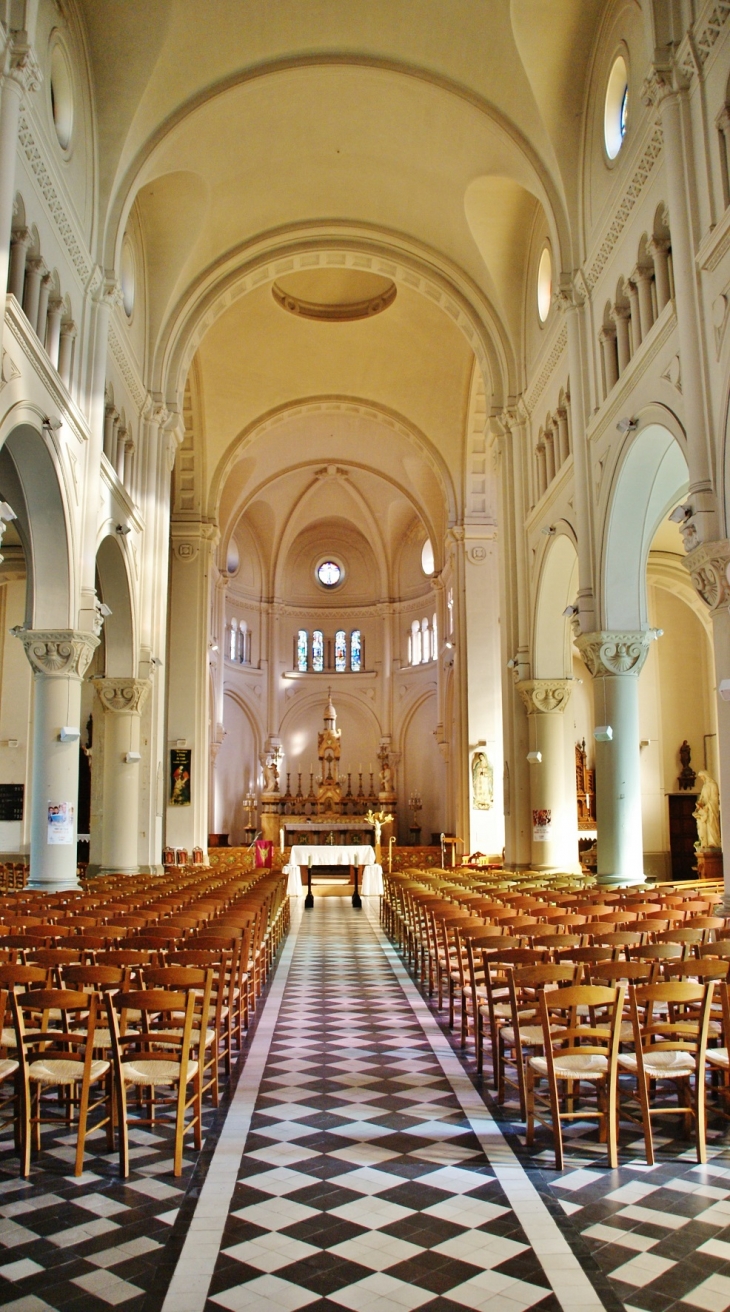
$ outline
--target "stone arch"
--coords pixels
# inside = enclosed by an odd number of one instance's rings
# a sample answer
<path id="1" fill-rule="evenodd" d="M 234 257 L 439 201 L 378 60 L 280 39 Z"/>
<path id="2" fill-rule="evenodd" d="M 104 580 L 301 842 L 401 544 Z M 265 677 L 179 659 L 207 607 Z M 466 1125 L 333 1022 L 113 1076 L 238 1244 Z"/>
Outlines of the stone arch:
<path id="1" fill-rule="evenodd" d="M 70 556 L 72 545 L 63 486 L 58 473 L 56 451 L 51 452 L 52 438 L 39 431 L 35 424 L 26 420 L 11 427 L 0 449 L 0 491 L 17 515 L 16 526 L 25 552 L 27 571 L 25 626 L 30 628 L 63 629 L 73 626 L 75 611 Z"/>
<path id="2" fill-rule="evenodd" d="M 614 476 L 605 522 L 601 572 L 603 625 L 607 630 L 634 631 L 647 627 L 646 574 L 649 550 L 659 523 L 688 489 L 689 476 L 686 458 L 678 437 L 665 424 L 650 418 L 642 423 L 626 444 Z"/>
<path id="3" fill-rule="evenodd" d="M 100 541 L 96 559 L 100 590 L 100 601 L 110 608 L 111 614 L 104 619 L 103 638 L 105 652 L 105 674 L 110 677 L 135 677 L 135 652 L 133 612 L 128 570 L 123 550 L 115 533 L 109 533 Z"/>
<path id="4" fill-rule="evenodd" d="M 578 557 L 573 537 L 565 530 L 556 535 L 550 542 L 544 557 L 538 588 L 534 632 L 534 672 L 536 678 L 572 678 L 571 632 L 571 619 L 563 612 L 575 602 L 578 588 Z"/>

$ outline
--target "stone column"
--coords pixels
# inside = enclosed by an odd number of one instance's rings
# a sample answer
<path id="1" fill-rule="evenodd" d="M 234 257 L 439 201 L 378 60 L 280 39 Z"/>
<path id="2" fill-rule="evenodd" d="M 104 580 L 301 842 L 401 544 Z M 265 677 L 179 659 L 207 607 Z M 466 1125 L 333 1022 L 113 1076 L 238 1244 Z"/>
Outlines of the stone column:
<path id="1" fill-rule="evenodd" d="M 641 266 L 636 266 L 631 275 L 631 282 L 637 287 L 641 335 L 641 341 L 645 339 L 653 326 L 654 316 L 651 289 L 652 276 L 651 271 Z"/>
<path id="2" fill-rule="evenodd" d="M 524 530 L 527 501 L 524 474 L 528 450 L 529 417 L 521 401 L 514 411 L 505 411 L 501 417 L 504 433 L 499 442 L 499 525 L 500 605 L 502 620 L 499 626 L 502 670 L 512 669 L 512 677 L 501 678 L 502 704 L 503 762 L 502 790 L 505 834 L 505 860 L 509 867 L 524 868 L 530 865 L 531 845 L 528 723 L 517 690 L 515 680 L 530 678 L 529 627 L 529 594 L 527 552 Z"/>
<path id="3" fill-rule="evenodd" d="M 50 631 L 16 629 L 14 634 L 21 639 L 34 675 L 31 819 L 30 887 L 52 891 L 76 887 L 77 853 L 76 844 L 78 789 L 80 701 L 81 683 L 99 639 L 95 634 L 73 630 Z M 53 820 L 49 818 L 49 807 L 72 807 L 70 839 L 60 825 L 60 833 L 52 833 Z M 76 732 L 76 736 L 62 742 L 61 734 L 66 728 Z"/>
<path id="4" fill-rule="evenodd" d="M 8 291 L 14 295 L 18 302 L 22 307 L 24 290 L 27 254 L 32 240 L 31 231 L 27 228 L 17 228 L 12 231 L 11 240 Z"/>
<path id="5" fill-rule="evenodd" d="M 125 476 L 125 468 L 127 444 L 129 436 L 129 430 L 124 426 L 119 423 L 116 427 L 116 437 L 115 450 L 113 458 L 113 463 L 120 482 L 124 486 Z"/>
<path id="6" fill-rule="evenodd" d="M 548 488 L 556 476 L 556 464 L 553 437 L 552 431 L 546 431 L 543 438 L 545 450 L 546 480 Z"/>
<path id="7" fill-rule="evenodd" d="M 110 463 L 115 464 L 116 456 L 116 437 L 117 427 L 119 420 L 119 414 L 113 405 L 105 404 L 104 424 L 103 451 Z"/>
<path id="8" fill-rule="evenodd" d="M 641 318 L 638 289 L 636 284 L 633 280 L 629 280 L 626 284 L 630 307 L 632 345 L 632 353 L 636 352 L 642 341 Z"/>
<path id="9" fill-rule="evenodd" d="M 92 680 L 104 712 L 103 791 L 101 873 L 137 874 L 138 868 L 140 714 L 151 685 L 148 679 L 98 677 Z"/>
<path id="10" fill-rule="evenodd" d="M 586 362 L 588 355 L 588 346 L 584 307 L 588 291 L 576 278 L 563 277 L 556 297 L 557 303 L 566 316 L 569 359 L 574 470 L 574 500 L 576 519 L 579 574 L 578 604 L 579 608 L 579 625 L 583 631 L 590 631 L 595 625 L 595 606 L 593 586 L 593 560 L 592 499 L 586 429 L 588 407 L 587 402 Z"/>
<path id="11" fill-rule="evenodd" d="M 570 457 L 570 441 L 567 408 L 561 406 L 556 410 L 557 424 L 558 444 L 560 456 L 560 463 L 561 465 Z"/>
<path id="12" fill-rule="evenodd" d="M 41 343 L 45 344 L 47 321 L 48 306 L 51 290 L 53 286 L 53 279 L 48 271 L 41 280 L 39 295 L 38 309 L 35 324 L 36 333 Z"/>
<path id="13" fill-rule="evenodd" d="M 544 441 L 540 441 L 536 448 L 537 474 L 537 484 L 538 500 L 543 496 L 547 489 L 548 481 L 547 476 L 546 453 L 546 449 Z"/>
<path id="14" fill-rule="evenodd" d="M 2 98 L 0 104 L 0 288 L 6 289 L 8 280 L 8 267 L 13 208 L 15 198 L 16 162 L 20 108 L 24 97 L 38 88 L 41 82 L 41 74 L 34 52 L 25 39 L 25 33 L 19 33 L 5 53 L 6 61 L 6 72 L 2 79 Z"/>
<path id="15" fill-rule="evenodd" d="M 39 303 L 40 299 L 41 282 L 47 273 L 45 262 L 40 258 L 34 258 L 27 261 L 23 303 L 23 310 L 32 328 L 37 329 Z"/>
<path id="16" fill-rule="evenodd" d="M 630 309 L 615 304 L 610 314 L 616 327 L 616 338 L 619 376 L 627 369 L 631 356 L 629 328 Z"/>
<path id="17" fill-rule="evenodd" d="M 47 328 L 45 340 L 45 349 L 54 368 L 58 369 L 61 322 L 64 306 L 63 300 L 59 297 L 50 297 L 48 306 L 47 323 Z"/>
<path id="18" fill-rule="evenodd" d="M 618 363 L 616 343 L 616 332 L 615 327 L 603 327 L 599 333 L 599 339 L 602 351 L 604 370 L 605 392 L 607 398 L 618 380 Z"/>
<path id="19" fill-rule="evenodd" d="M 730 585 L 727 578 L 730 567 L 730 541 L 726 539 L 695 546 L 683 562 L 690 573 L 696 591 L 709 609 L 713 624 L 713 641 L 716 689 L 730 678 Z M 716 692 L 719 772 L 719 779 L 723 849 L 726 825 L 730 825 L 730 702 Z M 730 859 L 724 862 L 725 906 L 730 908 Z"/>
<path id="20" fill-rule="evenodd" d="M 77 326 L 74 321 L 69 320 L 61 324 L 58 365 L 58 372 L 61 379 L 67 388 L 70 388 L 74 341 L 77 333 Z"/>
<path id="21" fill-rule="evenodd" d="M 691 135 L 685 131 L 683 120 L 688 113 L 686 90 L 673 85 L 671 70 L 655 69 L 645 85 L 644 92 L 645 103 L 658 105 L 664 139 L 664 155 L 680 360 L 682 371 L 682 387 L 687 435 L 687 457 L 690 478 L 689 495 L 700 540 L 711 541 L 716 537 L 716 501 L 712 473 L 712 424 L 705 396 L 701 349 L 702 333 L 698 281 L 690 208 L 697 187 L 691 155 Z"/>
<path id="22" fill-rule="evenodd" d="M 533 679 L 519 682 L 516 686 L 527 711 L 530 735 L 530 796 L 532 827 L 531 863 L 535 869 L 575 872 L 579 871 L 576 797 L 573 777 L 566 779 L 566 756 L 564 714 L 572 689 L 572 679 Z"/>
<path id="23" fill-rule="evenodd" d="M 668 255 L 671 244 L 666 240 L 654 238 L 648 244 L 647 248 L 653 259 L 654 265 L 658 315 L 661 313 L 671 298 L 671 292 Z"/>
<path id="24" fill-rule="evenodd" d="M 649 644 L 656 636 L 653 630 L 631 632 L 595 632 L 578 635 L 576 644 L 593 678 L 595 724 L 611 730 L 610 739 L 596 741 L 596 804 L 598 824 L 598 874 L 600 882 L 625 885 L 643 881 L 642 814 L 638 677 L 646 659 Z"/>

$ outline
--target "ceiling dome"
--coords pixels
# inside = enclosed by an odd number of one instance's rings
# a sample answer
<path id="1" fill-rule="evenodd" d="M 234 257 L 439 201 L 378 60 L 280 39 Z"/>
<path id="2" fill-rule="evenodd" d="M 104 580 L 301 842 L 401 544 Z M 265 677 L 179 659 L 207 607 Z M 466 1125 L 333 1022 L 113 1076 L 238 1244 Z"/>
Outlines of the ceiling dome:
<path id="1" fill-rule="evenodd" d="M 273 296 L 279 305 L 290 313 L 312 319 L 327 321 L 346 321 L 367 318 L 380 313 L 389 307 L 395 299 L 397 291 L 395 283 L 390 279 L 377 274 L 351 269 L 319 269 L 288 274 L 272 285 Z"/>

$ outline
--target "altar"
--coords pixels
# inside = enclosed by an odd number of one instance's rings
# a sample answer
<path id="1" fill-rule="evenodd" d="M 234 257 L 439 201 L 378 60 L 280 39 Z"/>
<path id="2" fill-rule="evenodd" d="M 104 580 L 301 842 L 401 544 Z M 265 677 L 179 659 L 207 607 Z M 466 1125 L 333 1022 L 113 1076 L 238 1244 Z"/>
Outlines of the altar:
<path id="1" fill-rule="evenodd" d="M 291 849 L 289 864 L 283 868 L 288 875 L 287 893 L 292 896 L 301 896 L 304 891 L 301 872 L 302 867 L 307 870 L 310 859 L 313 866 L 353 866 L 362 868 L 362 882 L 360 891 L 363 896 L 377 896 L 383 894 L 382 867 L 377 863 L 374 849 L 368 845 L 349 844 L 340 846 L 334 845 L 294 845 Z"/>

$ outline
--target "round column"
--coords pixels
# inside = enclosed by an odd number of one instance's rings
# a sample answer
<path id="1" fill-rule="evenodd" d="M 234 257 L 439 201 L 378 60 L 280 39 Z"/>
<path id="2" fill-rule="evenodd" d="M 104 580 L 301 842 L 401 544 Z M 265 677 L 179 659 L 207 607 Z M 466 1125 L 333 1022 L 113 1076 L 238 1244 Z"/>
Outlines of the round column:
<path id="1" fill-rule="evenodd" d="M 95 634 L 73 630 L 50 631 L 34 630 L 14 630 L 22 642 L 34 675 L 31 816 L 30 887 L 50 891 L 77 887 L 77 820 L 80 706 L 81 682 L 99 640 Z"/>
<path id="2" fill-rule="evenodd" d="M 22 304 L 24 291 L 27 253 L 32 241 L 32 236 L 29 228 L 21 228 L 12 230 L 10 253 L 9 283 L 8 292 L 14 295 L 19 304 Z"/>
<path id="3" fill-rule="evenodd" d="M 69 388 L 71 384 L 71 373 L 74 343 L 77 332 L 77 325 L 71 320 L 61 324 L 58 363 L 58 372 L 64 384 Z"/>
<path id="4" fill-rule="evenodd" d="M 596 724 L 596 803 L 598 838 L 598 877 L 600 883 L 625 885 L 644 882 L 643 857 L 639 708 L 638 678 L 655 633 L 650 630 L 633 632 L 598 632 L 583 634 L 576 639 L 576 644 L 593 678 L 594 703 Z"/>
<path id="5" fill-rule="evenodd" d="M 99 677 L 92 680 L 104 711 L 103 796 L 102 843 L 100 873 L 137 874 L 139 869 L 138 854 L 140 739 L 140 713 L 150 687 L 150 680 L 118 677 Z"/>
<path id="6" fill-rule="evenodd" d="M 527 711 L 530 728 L 530 795 L 532 830 L 531 853 L 532 866 L 536 869 L 575 872 L 579 871 L 577 821 L 577 804 L 572 773 L 569 787 L 566 772 L 566 754 L 564 715 L 572 689 L 572 679 L 536 679 L 522 681 L 516 685 Z"/>

